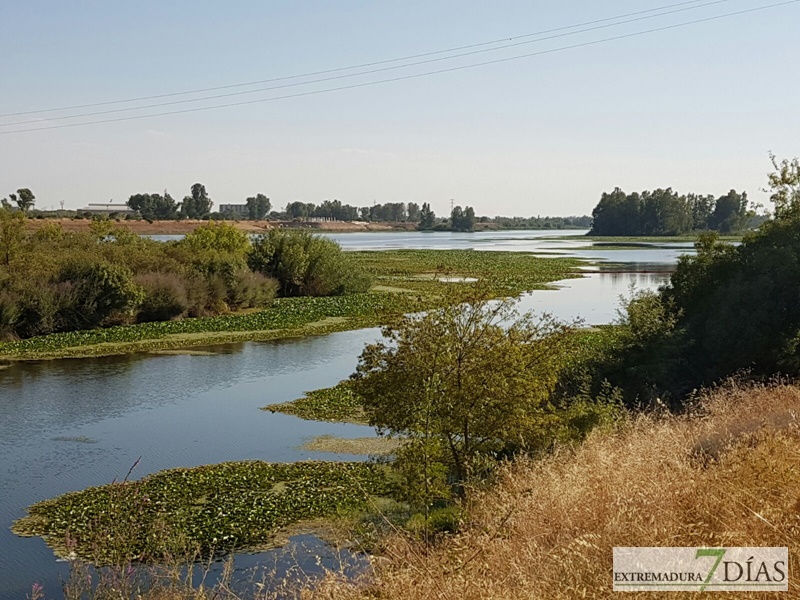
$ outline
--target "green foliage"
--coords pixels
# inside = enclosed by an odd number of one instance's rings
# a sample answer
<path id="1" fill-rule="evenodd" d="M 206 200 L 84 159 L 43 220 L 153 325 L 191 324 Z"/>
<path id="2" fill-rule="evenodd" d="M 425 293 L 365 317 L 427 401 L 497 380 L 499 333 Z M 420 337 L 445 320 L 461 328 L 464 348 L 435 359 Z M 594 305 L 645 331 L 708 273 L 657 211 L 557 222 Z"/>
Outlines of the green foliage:
<path id="1" fill-rule="evenodd" d="M 593 211 L 592 235 L 601 236 L 676 236 L 692 231 L 711 229 L 727 233 L 740 231 L 755 213 L 749 212 L 746 193 L 739 194 L 734 190 L 715 200 L 713 196 L 679 195 L 670 188 L 631 194 L 626 194 L 619 187 L 610 193 L 603 193 L 600 201 Z"/>
<path id="2" fill-rule="evenodd" d="M 310 324 L 328 319 L 336 320 L 332 325 L 339 325 L 338 329 L 377 325 L 392 316 L 414 310 L 418 305 L 405 294 L 371 293 L 337 297 L 315 298 L 306 297 L 278 299 L 266 310 L 244 314 L 228 315 L 160 322 L 42 335 L 29 339 L 0 343 L 0 356 L 20 358 L 39 358 L 74 355 L 76 350 L 81 354 L 109 354 L 132 351 L 124 346 L 114 349 L 113 344 L 135 344 L 134 348 L 139 351 L 167 347 L 191 346 L 191 341 L 179 337 L 189 334 L 220 333 L 216 338 L 198 338 L 200 343 L 235 341 L 243 339 L 269 339 L 278 335 L 290 335 Z M 254 335 L 243 335 L 232 338 L 223 334 L 245 334 L 249 332 Z M 322 325 L 315 332 L 326 331 Z M 267 331 L 276 334 L 266 336 Z"/>
<path id="3" fill-rule="evenodd" d="M 432 229 L 435 224 L 436 218 L 435 214 L 430 207 L 430 203 L 423 203 L 422 208 L 420 212 L 420 217 L 419 222 L 418 229 L 423 230 L 428 230 Z"/>
<path id="4" fill-rule="evenodd" d="M 251 220 L 263 220 L 271 208 L 271 201 L 264 195 L 260 193 L 253 197 L 248 197 L 246 200 L 246 204 L 248 212 L 248 218 Z"/>
<path id="5" fill-rule="evenodd" d="M 23 277 L 14 277 L 20 270 L 4 275 L 0 267 L 0 282 L 7 278 L 0 297 L 0 335 L 7 338 L 41 336 L 33 339 L 0 344 L 0 356 L 12 358 L 37 358 L 80 355 L 117 354 L 126 352 L 298 335 L 313 324 L 313 333 L 385 324 L 396 316 L 438 307 L 451 301 L 454 290 L 469 289 L 479 284 L 438 281 L 438 275 L 475 277 L 494 296 L 515 295 L 554 280 L 579 276 L 575 271 L 576 260 L 544 259 L 525 253 L 458 251 L 399 251 L 347 253 L 346 259 L 359 270 L 368 273 L 389 291 L 322 298 L 285 298 L 273 303 L 268 310 L 245 315 L 204 316 L 237 307 L 262 304 L 275 293 L 275 282 L 257 275 L 251 276 L 241 261 L 226 254 L 196 250 L 175 242 L 163 243 L 122 235 L 117 229 L 102 243 L 87 235 L 69 233 L 53 241 L 39 241 L 25 252 L 27 264 L 37 265 Z M 70 331 L 87 325 L 82 321 L 63 320 L 62 304 L 71 302 L 72 292 L 56 281 L 62 261 L 93 262 L 98 252 L 106 262 L 126 265 L 134 272 L 134 280 L 145 292 L 137 318 L 141 321 L 157 315 L 171 319 L 187 297 L 189 307 L 180 317 L 193 316 L 205 318 L 81 331 Z M 261 295 L 261 300 L 246 301 Z M 66 332 L 46 336 L 53 331 Z"/>
<path id="6" fill-rule="evenodd" d="M 180 243 L 193 250 L 218 252 L 231 254 L 235 256 L 244 257 L 251 246 L 248 234 L 240 230 L 232 223 L 210 221 L 207 223 L 199 226 L 185 236 Z"/>
<path id="7" fill-rule="evenodd" d="M 354 392 L 351 380 L 345 380 L 332 387 L 306 392 L 302 398 L 285 403 L 269 405 L 262 409 L 265 410 L 293 415 L 303 419 L 333 422 L 345 422 L 361 424 L 366 423 L 363 407 L 363 400 Z"/>
<path id="8" fill-rule="evenodd" d="M 745 370 L 753 377 L 768 377 L 780 374 L 794 377 L 800 374 L 800 222 L 787 200 L 781 207 L 779 217 L 763 224 L 758 232 L 747 235 L 739 246 L 722 243 L 714 233 L 702 235 L 695 244 L 697 255 L 682 257 L 668 285 L 658 293 L 636 296 L 628 303 L 627 314 L 619 326 L 618 346 L 593 364 L 593 389 L 606 379 L 624 390 L 626 403 L 630 405 L 664 403 L 677 408 L 693 390 L 716 383 Z M 792 193 L 777 185 L 775 193 L 789 199 Z M 783 171 L 775 174 L 771 181 L 785 181 L 789 176 Z"/>
<path id="9" fill-rule="evenodd" d="M 26 229 L 25 216 L 23 211 L 12 212 L 9 208 L 0 208 L 0 258 L 8 268 L 11 263 L 18 255 L 24 239 L 26 235 Z"/>
<path id="10" fill-rule="evenodd" d="M 489 304 L 480 294 L 460 297 L 466 303 L 454 303 L 421 317 L 406 317 L 398 325 L 383 329 L 386 341 L 367 346 L 360 357 L 354 385 L 356 393 L 362 397 L 370 423 L 390 433 L 436 440 L 447 451 L 455 479 L 461 483 L 467 479 L 476 460 L 523 446 L 554 389 L 572 341 L 571 328 L 548 317 L 517 316 L 509 299 Z"/>
<path id="11" fill-rule="evenodd" d="M 144 291 L 134 283 L 132 271 L 123 265 L 100 262 L 95 264 L 67 264 L 60 273 L 59 282 L 69 285 L 74 291 L 74 304 L 72 308 L 76 313 L 76 317 L 81 319 L 89 326 L 98 326 L 115 314 L 133 314 L 144 297 Z"/>
<path id="12" fill-rule="evenodd" d="M 167 321 L 181 316 L 190 308 L 190 304 L 186 289 L 182 280 L 174 274 L 162 273 L 147 273 L 137 277 L 135 281 L 144 290 L 144 297 L 139 307 L 139 320 L 144 322 L 153 321 Z"/>
<path id="13" fill-rule="evenodd" d="M 28 509 L 29 515 L 13 524 L 18 535 L 43 536 L 55 550 L 64 554 L 66 537 L 77 554 L 97 564 L 124 564 L 132 560 L 145 562 L 163 557 L 166 545 L 177 538 L 185 548 L 199 551 L 204 555 L 265 546 L 272 541 L 279 528 L 310 519 L 348 514 L 368 508 L 371 496 L 390 496 L 394 491 L 381 466 L 363 463 L 302 462 L 286 464 L 251 461 L 161 471 L 137 481 L 112 484 L 71 493 L 35 504 Z"/>
<path id="14" fill-rule="evenodd" d="M 17 194 L 10 194 L 10 198 L 16 203 L 18 207 L 23 213 L 27 213 L 35 205 L 35 197 L 29 188 L 22 188 L 17 190 Z"/>
<path id="15" fill-rule="evenodd" d="M 3 286 L 0 301 L 0 334 L 7 339 L 163 318 L 167 319 L 213 314 L 235 309 L 267 306 L 276 294 L 276 282 L 247 268 L 245 257 L 249 244 L 248 236 L 227 224 L 203 226 L 180 242 L 161 243 L 141 238 L 108 220 L 92 221 L 89 233 L 66 233 L 57 225 L 49 224 L 33 235 L 26 235 L 24 217 L 20 211 L 13 213 L 0 210 L 0 257 L 0 282 Z M 14 268 L 17 261 L 24 261 L 26 269 Z"/>
<path id="16" fill-rule="evenodd" d="M 453 208 L 451 215 L 451 229 L 454 231 L 474 231 L 475 217 L 473 208 L 468 206 L 463 210 L 460 205 Z"/>
<path id="17" fill-rule="evenodd" d="M 250 268 L 277 279 L 283 296 L 328 296 L 367 291 L 370 286 L 370 281 L 344 253 L 336 242 L 321 237 L 315 236 L 304 230 L 282 230 L 274 229 L 265 235 L 258 237 L 248 258 Z"/>
<path id="18" fill-rule="evenodd" d="M 774 154 L 770 153 L 770 158 L 775 171 L 767 175 L 771 193 L 770 199 L 775 207 L 776 218 L 793 217 L 800 217 L 800 161 L 797 157 L 790 161 L 786 158 L 779 162 Z"/>
<path id="19" fill-rule="evenodd" d="M 194 183 L 191 188 L 191 195 L 184 197 L 180 207 L 181 215 L 190 219 L 207 219 L 211 213 L 213 202 L 208 195 L 204 185 L 199 183 Z"/>
<path id="20" fill-rule="evenodd" d="M 543 259 L 524 252 L 490 252 L 467 250 L 395 250 L 380 252 L 349 252 L 348 257 L 374 278 L 376 284 L 410 290 L 444 298 L 451 294 L 454 286 L 469 287 L 477 285 L 490 289 L 493 296 L 516 295 L 529 290 L 541 289 L 543 284 L 562 279 L 581 276 L 578 269 L 582 262 L 572 259 Z M 453 283 L 439 280 L 448 277 L 467 277 L 477 279 L 476 283 Z"/>
<path id="21" fill-rule="evenodd" d="M 178 204 L 166 191 L 163 196 L 157 193 L 151 194 L 137 194 L 130 196 L 127 204 L 130 208 L 139 212 L 143 218 L 150 221 L 157 220 L 173 220 L 178 218 Z"/>

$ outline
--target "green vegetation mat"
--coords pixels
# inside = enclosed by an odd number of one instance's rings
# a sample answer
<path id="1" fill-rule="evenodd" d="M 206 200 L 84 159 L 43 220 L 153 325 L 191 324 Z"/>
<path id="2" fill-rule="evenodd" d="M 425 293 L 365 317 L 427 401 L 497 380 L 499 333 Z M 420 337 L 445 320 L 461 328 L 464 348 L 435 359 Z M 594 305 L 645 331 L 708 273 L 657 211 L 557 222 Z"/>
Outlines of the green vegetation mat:
<path id="1" fill-rule="evenodd" d="M 525 252 L 504 252 L 465 250 L 395 250 L 391 251 L 364 251 L 348 253 L 362 268 L 373 276 L 376 284 L 404 288 L 435 295 L 442 292 L 448 286 L 469 284 L 438 281 L 438 277 L 471 277 L 489 285 L 491 290 L 498 296 L 516 295 L 529 290 L 541 289 L 544 284 L 569 277 L 581 277 L 573 271 L 586 263 L 576 259 L 537 257 Z"/>
<path id="2" fill-rule="evenodd" d="M 379 325 L 405 313 L 428 309 L 441 305 L 448 288 L 472 284 L 439 281 L 438 277 L 459 276 L 474 278 L 488 285 L 491 292 L 498 296 L 508 296 L 543 287 L 546 283 L 570 277 L 581 277 L 575 270 L 583 262 L 573 259 L 543 259 L 527 253 L 460 250 L 399 250 L 389 251 L 347 253 L 362 267 L 374 276 L 375 284 L 372 292 L 331 297 L 278 298 L 269 308 L 249 313 L 111 327 L 44 335 L 18 341 L 0 343 L 0 359 L 23 360 L 122 354 L 251 340 L 262 340 L 303 335 L 312 335 Z"/>
<path id="3" fill-rule="evenodd" d="M 292 415 L 307 420 L 335 422 L 343 422 L 359 424 L 366 424 L 361 399 L 354 393 L 350 381 L 345 380 L 332 387 L 306 392 L 303 398 L 284 403 L 265 406 L 262 410 Z"/>
<path id="4" fill-rule="evenodd" d="M 372 497 L 389 497 L 394 493 L 385 467 L 367 463 L 305 462 L 286 464 L 246 461 L 163 471 L 132 482 L 117 483 L 70 493 L 35 504 L 28 509 L 29 515 L 17 521 L 12 528 L 17 535 L 43 537 L 56 552 L 63 555 L 73 552 L 97 564 L 157 560 L 169 552 L 190 550 L 204 554 L 267 546 L 273 541 L 278 530 L 305 520 L 339 515 L 343 516 L 367 509 Z"/>

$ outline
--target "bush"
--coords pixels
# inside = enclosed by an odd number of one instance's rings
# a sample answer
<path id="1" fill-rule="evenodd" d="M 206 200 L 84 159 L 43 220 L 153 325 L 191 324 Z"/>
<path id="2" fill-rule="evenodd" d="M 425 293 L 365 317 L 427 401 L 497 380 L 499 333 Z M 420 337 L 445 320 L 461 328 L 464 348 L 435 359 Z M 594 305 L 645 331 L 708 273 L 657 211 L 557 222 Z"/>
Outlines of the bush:
<path id="1" fill-rule="evenodd" d="M 144 296 L 143 290 L 134 283 L 132 271 L 125 266 L 101 262 L 93 264 L 68 264 L 62 269 L 58 283 L 68 283 L 74 286 L 76 292 L 74 309 L 80 312 L 88 325 L 92 326 L 101 325 L 116 313 L 131 314 L 137 309 Z"/>
<path id="2" fill-rule="evenodd" d="M 304 230 L 275 230 L 257 238 L 248 256 L 248 263 L 251 269 L 277 279 L 282 296 L 328 296 L 367 291 L 371 284 L 369 277 L 361 271 L 342 251 L 339 245 L 334 241 L 315 236 Z"/>
<path id="3" fill-rule="evenodd" d="M 276 296 L 279 286 L 278 282 L 274 279 L 267 277 L 260 273 L 253 272 L 248 269 L 242 269 L 234 274 L 228 293 L 228 305 L 233 308 L 250 308 L 268 306 Z"/>
<path id="4" fill-rule="evenodd" d="M 154 321 L 167 321 L 181 316 L 188 310 L 190 305 L 185 284 L 180 276 L 172 273 L 159 273 L 155 272 L 136 276 L 135 281 L 144 291 L 144 297 L 140 305 L 137 320 L 141 322 Z"/>

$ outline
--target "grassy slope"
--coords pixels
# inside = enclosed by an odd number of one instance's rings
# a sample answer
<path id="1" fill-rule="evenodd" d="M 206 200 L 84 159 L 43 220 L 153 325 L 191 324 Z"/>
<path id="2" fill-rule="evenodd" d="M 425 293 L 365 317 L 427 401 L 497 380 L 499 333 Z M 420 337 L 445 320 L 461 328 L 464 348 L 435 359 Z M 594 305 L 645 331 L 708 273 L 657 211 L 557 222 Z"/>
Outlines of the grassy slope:
<path id="1" fill-rule="evenodd" d="M 430 552 L 401 534 L 389 541 L 383 558 L 376 562 L 373 579 L 353 585 L 332 579 L 312 596 L 334 600 L 369 598 L 414 600 L 533 599 L 614 598 L 611 588 L 612 547 L 617 546 L 789 546 L 790 563 L 796 564 L 800 547 L 800 519 L 798 515 L 800 436 L 796 415 L 800 410 L 800 389 L 786 385 L 771 388 L 723 388 L 706 400 L 706 413 L 700 416 L 664 418 L 635 417 L 614 432 L 597 432 L 577 450 L 565 450 L 541 461 L 521 460 L 504 468 L 493 489 L 477 495 L 467 508 L 468 522 L 461 533 L 438 543 Z M 791 577 L 788 597 L 800 597 L 800 583 Z M 625 597 L 660 598 L 665 594 L 628 593 Z M 695 598 L 697 593 L 671 593 L 669 598 Z M 771 595 L 737 593 L 736 598 L 763 598 Z"/>
<path id="2" fill-rule="evenodd" d="M 353 252 L 350 256 L 375 277 L 375 289 L 372 293 L 330 298 L 290 298 L 277 300 L 269 309 L 241 314 L 134 325 L 48 335 L 15 342 L 0 343 L 0 360 L 31 360 L 68 357 L 97 356 L 198 346 L 249 340 L 261 340 L 326 333 L 377 325 L 403 313 L 434 307 L 441 303 L 445 290 L 452 285 L 466 285 L 439 282 L 436 278 L 442 275 L 462 275 L 491 281 L 492 290 L 497 296 L 518 294 L 560 279 L 581 276 L 575 273 L 579 261 L 571 259 L 541 259 L 526 253 L 477 252 L 466 250 L 429 251 L 424 249 L 378 252 Z"/>

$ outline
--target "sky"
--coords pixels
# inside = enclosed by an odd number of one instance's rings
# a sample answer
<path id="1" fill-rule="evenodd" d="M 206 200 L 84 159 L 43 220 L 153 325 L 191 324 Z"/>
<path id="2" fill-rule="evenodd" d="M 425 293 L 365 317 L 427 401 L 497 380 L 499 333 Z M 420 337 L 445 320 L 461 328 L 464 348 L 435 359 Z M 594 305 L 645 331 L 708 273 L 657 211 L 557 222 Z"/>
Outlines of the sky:
<path id="1" fill-rule="evenodd" d="M 775 3 L 781 0 L 726 0 L 683 3 L 684 12 L 618 25 L 611 21 L 540 36 L 519 36 L 676 4 L 681 0 L 606 0 L 384 1 L 194 0 L 111 2 L 104 0 L 0 0 L 0 115 L 222 86 L 341 68 L 502 39 L 529 44 L 469 56 L 308 85 L 310 77 L 209 92 L 205 96 L 290 84 L 304 85 L 192 103 L 55 121 L 41 119 L 147 104 L 116 104 L 70 111 L 0 117 L 0 198 L 24 186 L 35 192 L 37 208 L 78 208 L 94 202 L 125 202 L 131 194 L 167 191 L 180 200 L 196 181 L 204 184 L 215 203 L 243 203 L 246 197 L 264 192 L 278 208 L 297 200 L 317 203 L 333 198 L 358 206 L 384 202 L 429 202 L 438 215 L 448 213 L 450 198 L 482 215 L 588 215 L 603 193 L 618 186 L 629 192 L 668 186 L 678 191 L 720 195 L 735 187 L 764 205 L 770 151 L 787 159 L 800 154 L 799 79 L 796 72 L 800 50 L 800 3 L 576 48 L 562 48 Z M 538 52 L 535 56 L 416 78 L 212 110 L 82 126 L 5 134 L 11 131 L 270 98 L 411 75 Z M 198 98 L 196 94 L 148 101 L 152 103 Z M 352 75 L 353 69 L 316 77 Z M 403 65 L 397 62 L 375 65 L 373 69 Z"/>

